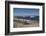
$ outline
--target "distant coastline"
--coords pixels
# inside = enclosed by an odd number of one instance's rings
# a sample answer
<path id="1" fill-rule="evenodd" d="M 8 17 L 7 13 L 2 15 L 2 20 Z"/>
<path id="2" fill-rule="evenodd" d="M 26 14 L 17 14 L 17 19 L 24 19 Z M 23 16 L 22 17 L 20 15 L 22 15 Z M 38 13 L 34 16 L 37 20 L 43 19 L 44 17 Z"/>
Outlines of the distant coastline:
<path id="1" fill-rule="evenodd" d="M 39 21 L 39 16 L 33 16 L 35 17 L 27 16 L 14 16 L 14 18 L 24 19 L 31 20 L 35 20 Z"/>

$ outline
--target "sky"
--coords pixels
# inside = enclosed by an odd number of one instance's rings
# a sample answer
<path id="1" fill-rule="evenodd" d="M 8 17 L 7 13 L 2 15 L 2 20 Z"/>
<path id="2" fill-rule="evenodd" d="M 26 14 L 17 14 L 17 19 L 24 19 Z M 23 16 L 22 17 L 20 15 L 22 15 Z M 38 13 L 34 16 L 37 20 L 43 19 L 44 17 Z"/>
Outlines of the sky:
<path id="1" fill-rule="evenodd" d="M 13 11 L 13 15 L 16 16 L 39 16 L 39 9 L 27 8 L 14 8 Z"/>

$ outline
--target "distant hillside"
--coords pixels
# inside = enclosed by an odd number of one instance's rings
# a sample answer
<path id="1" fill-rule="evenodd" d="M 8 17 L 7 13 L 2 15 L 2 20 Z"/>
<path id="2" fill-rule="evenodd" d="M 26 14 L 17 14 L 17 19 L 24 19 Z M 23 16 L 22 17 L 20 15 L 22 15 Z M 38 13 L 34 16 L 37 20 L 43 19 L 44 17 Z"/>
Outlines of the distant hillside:
<path id="1" fill-rule="evenodd" d="M 24 16 L 14 16 L 17 18 L 22 19 L 33 20 L 39 20 L 39 16 L 33 16 L 35 17 L 28 16 L 22 17 Z"/>

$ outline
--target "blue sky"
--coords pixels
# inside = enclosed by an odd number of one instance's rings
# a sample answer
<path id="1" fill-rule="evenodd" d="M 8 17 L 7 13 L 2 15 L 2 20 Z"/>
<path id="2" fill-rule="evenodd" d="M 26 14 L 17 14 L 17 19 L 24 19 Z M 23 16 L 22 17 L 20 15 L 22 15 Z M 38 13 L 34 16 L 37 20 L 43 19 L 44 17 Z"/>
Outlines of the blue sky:
<path id="1" fill-rule="evenodd" d="M 35 9 L 29 8 L 14 8 L 13 11 L 14 16 L 39 16 L 39 9 Z"/>

